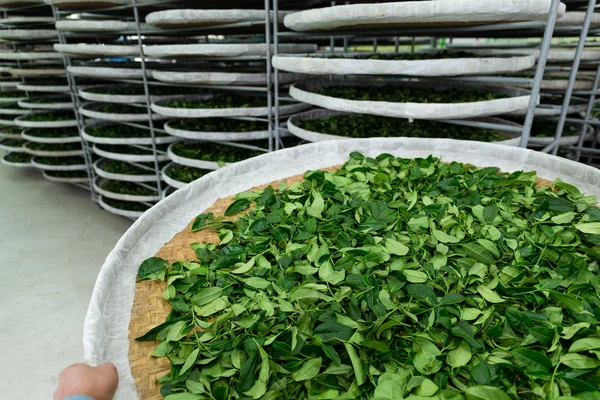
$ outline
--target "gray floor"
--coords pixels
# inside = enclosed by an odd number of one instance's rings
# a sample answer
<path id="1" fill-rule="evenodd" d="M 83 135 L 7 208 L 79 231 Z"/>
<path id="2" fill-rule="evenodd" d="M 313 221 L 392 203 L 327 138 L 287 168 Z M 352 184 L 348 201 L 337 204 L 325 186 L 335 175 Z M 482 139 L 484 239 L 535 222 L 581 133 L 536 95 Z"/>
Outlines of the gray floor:
<path id="1" fill-rule="evenodd" d="M 52 183 L 44 179 L 38 171 L 11 168 L 0 164 L 0 266 L 2 273 L 0 280 L 0 370 L 2 374 L 0 381 L 0 399 L 51 399 L 61 369 L 72 363 L 83 361 L 82 334 L 83 321 L 97 274 L 107 254 L 131 224 L 129 220 L 105 212 L 92 202 L 87 191 L 67 184 Z"/>

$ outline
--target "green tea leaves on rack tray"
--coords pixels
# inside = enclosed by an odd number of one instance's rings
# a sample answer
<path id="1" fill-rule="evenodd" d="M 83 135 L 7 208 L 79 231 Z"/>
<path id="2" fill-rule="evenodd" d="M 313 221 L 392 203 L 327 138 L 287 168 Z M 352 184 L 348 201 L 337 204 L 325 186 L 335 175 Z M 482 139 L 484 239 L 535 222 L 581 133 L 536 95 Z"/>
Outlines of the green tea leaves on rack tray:
<path id="1" fill-rule="evenodd" d="M 210 229 L 220 236 L 221 243 L 193 243 L 198 261 L 168 263 L 152 257 L 140 266 L 140 278 L 167 280 L 164 298 L 174 307 L 166 322 L 137 340 L 160 340 L 153 356 L 170 358 L 172 372 L 159 380 L 166 398 L 315 399 L 518 399 L 593 398 L 599 389 L 600 353 L 600 277 L 600 211 L 575 188 L 561 181 L 554 187 L 537 187 L 535 173 L 502 174 L 497 168 L 478 168 L 457 163 L 444 163 L 432 157 L 411 160 L 382 155 L 373 160 L 355 152 L 338 172 L 308 171 L 300 183 L 238 195 L 224 214 L 236 220 L 202 213 L 193 223 L 192 230 Z"/>

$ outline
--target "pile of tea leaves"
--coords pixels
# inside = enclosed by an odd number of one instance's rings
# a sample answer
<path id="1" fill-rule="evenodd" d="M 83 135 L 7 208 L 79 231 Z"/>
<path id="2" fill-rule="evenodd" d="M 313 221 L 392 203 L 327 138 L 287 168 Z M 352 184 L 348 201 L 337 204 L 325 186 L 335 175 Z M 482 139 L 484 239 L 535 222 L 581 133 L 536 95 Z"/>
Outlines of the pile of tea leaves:
<path id="1" fill-rule="evenodd" d="M 152 356 L 168 358 L 172 364 L 170 373 L 159 379 L 161 394 L 169 400 L 212 399 L 483 399 L 490 400 L 545 399 L 597 399 L 600 386 L 600 277 L 600 210 L 594 206 L 596 199 L 559 180 L 551 186 L 539 187 L 535 172 L 502 173 L 495 167 L 482 168 L 436 159 L 401 159 L 384 153 L 373 160 L 355 152 L 338 172 L 308 171 L 300 183 L 238 194 L 224 216 L 238 216 L 233 221 L 207 214 L 198 215 L 191 230 L 211 229 L 219 233 L 220 244 L 192 243 L 198 260 L 172 263 L 154 256 L 141 263 L 138 278 L 166 281 L 163 297 L 173 308 L 166 321 L 136 340 L 159 342 Z"/>

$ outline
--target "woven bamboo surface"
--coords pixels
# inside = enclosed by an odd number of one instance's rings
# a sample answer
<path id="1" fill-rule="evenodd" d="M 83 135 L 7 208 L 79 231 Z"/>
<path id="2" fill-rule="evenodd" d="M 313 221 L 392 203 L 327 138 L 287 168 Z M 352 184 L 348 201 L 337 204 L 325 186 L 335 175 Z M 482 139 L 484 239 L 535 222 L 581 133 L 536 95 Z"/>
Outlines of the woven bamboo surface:
<path id="1" fill-rule="evenodd" d="M 143 335 L 156 326 L 164 322 L 171 309 L 162 298 L 162 293 L 166 288 L 166 282 L 144 280 L 136 283 L 135 295 L 129 328 L 129 359 L 132 373 L 139 397 L 143 400 L 162 400 L 156 380 L 170 372 L 170 362 L 166 357 L 156 358 L 150 356 L 156 346 L 156 342 L 135 342 L 135 338 Z M 177 234 L 157 252 L 156 256 L 167 260 L 171 263 L 177 261 L 197 261 L 196 255 L 189 245 L 196 242 L 218 243 L 218 236 L 214 231 L 204 230 L 192 233 L 191 228 L 193 221 L 191 221 L 185 229 Z M 234 196 L 219 199 L 203 213 L 211 212 L 217 217 L 223 215 L 228 206 L 232 203 Z M 304 173 L 283 179 L 289 185 L 303 180 Z M 252 189 L 257 191 L 270 185 L 277 189 L 281 181 L 277 181 Z M 538 186 L 550 186 L 552 181 L 537 178 Z M 324 170 L 335 171 L 342 166 L 335 166 Z"/>

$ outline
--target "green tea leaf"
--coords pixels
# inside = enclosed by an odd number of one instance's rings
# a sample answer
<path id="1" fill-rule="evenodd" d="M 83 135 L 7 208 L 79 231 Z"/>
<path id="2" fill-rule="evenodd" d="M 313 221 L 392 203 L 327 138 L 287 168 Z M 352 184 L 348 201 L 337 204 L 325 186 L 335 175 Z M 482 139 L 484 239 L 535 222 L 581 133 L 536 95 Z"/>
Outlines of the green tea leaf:
<path id="1" fill-rule="evenodd" d="M 519 348 L 512 351 L 512 355 L 514 356 L 517 361 L 524 365 L 527 369 L 531 371 L 536 372 L 540 371 L 547 372 L 552 368 L 552 363 L 543 353 L 528 349 L 524 348 Z"/>
<path id="2" fill-rule="evenodd" d="M 250 207 L 251 203 L 248 199 L 237 199 L 227 208 L 224 214 L 226 216 L 232 216 L 246 210 Z"/>
<path id="3" fill-rule="evenodd" d="M 580 339 L 574 342 L 571 346 L 568 351 L 570 353 L 576 353 L 584 351 L 594 350 L 600 348 L 600 338 L 583 338 L 585 339 Z"/>
<path id="4" fill-rule="evenodd" d="M 322 358 L 313 358 L 304 362 L 299 370 L 293 373 L 292 376 L 295 381 L 304 381 L 312 379 L 319 374 L 322 362 Z"/>
<path id="5" fill-rule="evenodd" d="M 163 270 L 168 265 L 168 261 L 158 257 L 151 257 L 142 262 L 138 270 L 138 278 L 142 279 L 147 279 L 152 275 L 158 272 Z"/>
<path id="6" fill-rule="evenodd" d="M 344 345 L 348 354 L 350 358 L 355 375 L 355 378 L 358 385 L 359 386 L 363 385 L 366 381 L 366 375 L 364 369 L 363 364 L 360 358 L 353 345 L 346 342 Z"/>
<path id="7" fill-rule="evenodd" d="M 499 303 L 506 302 L 504 301 L 506 300 L 501 297 L 494 291 L 483 285 L 478 285 L 477 290 L 478 293 L 487 301 L 491 303 Z"/>
<path id="8" fill-rule="evenodd" d="M 420 284 L 411 284 L 406 287 L 406 290 L 409 295 L 416 300 L 424 301 L 432 305 L 437 304 L 437 298 L 432 288 L 426 285 Z"/>
<path id="9" fill-rule="evenodd" d="M 198 357 L 198 355 L 200 350 L 201 349 L 197 348 L 188 356 L 180 372 L 179 371 L 179 376 L 183 375 L 186 372 L 194 365 Z"/>
<path id="10" fill-rule="evenodd" d="M 474 386 L 468 388 L 465 393 L 467 400 L 512 400 L 510 396 L 505 392 L 499 388 L 490 386 Z"/>
<path id="11" fill-rule="evenodd" d="M 600 235 L 600 222 L 591 222 L 589 223 L 584 223 L 576 224 L 575 227 L 578 230 L 584 233 L 589 234 Z"/>
<path id="12" fill-rule="evenodd" d="M 403 256 L 409 253 L 409 248 L 403 244 L 393 239 L 386 239 L 385 246 L 388 251 L 392 254 L 398 255 L 399 256 Z"/>

